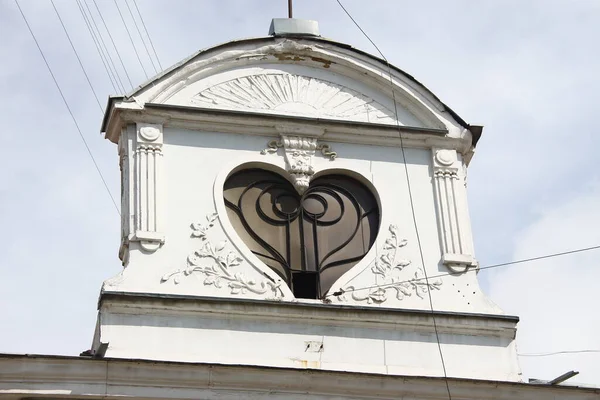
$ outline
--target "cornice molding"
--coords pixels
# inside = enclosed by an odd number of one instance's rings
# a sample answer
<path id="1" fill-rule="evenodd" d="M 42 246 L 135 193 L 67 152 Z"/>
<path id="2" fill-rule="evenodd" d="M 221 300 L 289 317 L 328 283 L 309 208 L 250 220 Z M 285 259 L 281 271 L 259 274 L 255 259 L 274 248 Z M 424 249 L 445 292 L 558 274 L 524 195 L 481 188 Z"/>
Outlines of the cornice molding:
<path id="1" fill-rule="evenodd" d="M 301 320 L 309 324 L 325 324 L 333 326 L 357 328 L 379 328 L 395 330 L 400 329 L 426 333 L 434 333 L 431 312 L 410 310 L 324 304 L 305 303 L 300 300 L 292 303 L 258 300 L 260 301 L 230 299 L 165 295 L 159 295 L 113 292 L 102 292 L 99 309 L 103 312 L 132 315 L 152 314 L 157 315 L 174 315 L 215 316 L 220 315 L 224 317 L 246 318 L 250 320 L 279 321 Z M 439 333 L 509 338 L 514 339 L 516 335 L 516 325 L 519 318 L 510 316 L 443 312 L 434 312 Z"/>
<path id="2" fill-rule="evenodd" d="M 94 397 L 106 399 L 127 397 L 131 399 L 209 399 L 232 400 L 241 398 L 298 399 L 328 399 L 334 397 L 340 399 L 388 399 L 409 398 L 417 400 L 424 399 L 447 399 L 446 379 L 439 377 L 398 376 L 377 374 L 322 371 L 318 370 L 194 363 L 161 362 L 144 360 L 92 359 L 77 357 L 62 357 L 0 354 L 0 399 L 15 399 L 28 397 L 45 398 L 71 398 Z M 569 400 L 591 400 L 600 397 L 600 389 L 463 379 L 448 378 L 447 382 L 454 398 L 466 400 L 511 400 L 515 398 L 527 400 L 543 400 L 554 398 Z"/>
<path id="3" fill-rule="evenodd" d="M 161 124 L 165 127 L 174 127 L 186 129 L 273 137 L 277 138 L 285 131 L 300 135 L 312 137 L 317 136 L 323 141 L 396 147 L 427 148 L 437 147 L 455 150 L 467 158 L 473 150 L 471 143 L 472 138 L 466 128 L 460 138 L 450 137 L 446 129 L 438 129 L 380 124 L 302 117 L 243 112 L 230 110 L 200 109 L 196 107 L 178 106 L 148 103 L 143 108 L 129 103 L 117 103 L 106 128 L 106 138 L 117 144 L 121 129 L 129 124 L 140 123 Z"/>
<path id="4" fill-rule="evenodd" d="M 176 100 L 184 91 L 189 98 L 187 91 L 197 83 L 204 83 L 223 73 L 246 68 L 268 69 L 274 66 L 284 68 L 291 64 L 296 67 L 302 67 L 325 72 L 330 75 L 340 76 L 364 84 L 383 96 L 387 97 L 386 103 L 394 99 L 400 106 L 408 111 L 427 126 L 436 127 L 446 127 L 456 130 L 460 124 L 434 95 L 410 76 L 390 68 L 379 60 L 364 56 L 350 48 L 341 47 L 333 42 L 325 43 L 293 38 L 278 38 L 278 39 L 244 45 L 231 44 L 227 50 L 214 48 L 197 54 L 163 75 L 151 85 L 145 85 L 130 97 L 142 103 L 165 103 L 176 104 L 180 99 Z M 386 105 L 389 110 L 395 107 Z"/>

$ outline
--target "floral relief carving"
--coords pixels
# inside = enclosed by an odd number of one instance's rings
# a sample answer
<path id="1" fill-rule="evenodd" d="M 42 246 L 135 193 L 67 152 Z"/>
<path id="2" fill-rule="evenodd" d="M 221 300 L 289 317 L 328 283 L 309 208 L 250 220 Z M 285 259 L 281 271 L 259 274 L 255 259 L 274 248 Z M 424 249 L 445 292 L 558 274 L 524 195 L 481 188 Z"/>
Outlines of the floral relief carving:
<path id="1" fill-rule="evenodd" d="M 328 157 L 331 161 L 335 160 L 337 156 L 337 152 L 332 151 L 330 145 L 326 144 L 320 144 L 317 146 L 317 150 L 320 150 L 323 156 Z"/>
<path id="2" fill-rule="evenodd" d="M 217 288 L 229 288 L 231 294 L 241 294 L 252 293 L 260 295 L 267 295 L 274 298 L 281 298 L 283 294 L 280 288 L 281 282 L 276 282 L 266 275 L 266 279 L 259 281 L 247 277 L 238 268 L 245 260 L 236 252 L 231 250 L 226 239 L 215 244 L 209 239 L 209 231 L 215 224 L 218 217 L 217 213 L 206 215 L 206 223 L 191 223 L 191 237 L 199 239 L 202 244 L 199 248 L 188 255 L 186 268 L 177 270 L 164 275 L 161 279 L 161 284 L 172 280 L 174 284 L 179 284 L 181 279 L 197 273 L 203 274 L 205 277 L 203 281 L 204 285 L 211 285 Z"/>
<path id="3" fill-rule="evenodd" d="M 351 293 L 352 299 L 356 301 L 365 301 L 369 304 L 376 303 L 380 304 L 388 300 L 388 292 L 394 292 L 398 301 L 414 295 L 422 299 L 430 290 L 439 290 L 442 283 L 441 279 L 426 281 L 423 269 L 419 267 L 410 272 L 408 271 L 411 264 L 410 260 L 398 258 L 399 250 L 408 244 L 405 239 L 400 239 L 397 225 L 389 225 L 389 235 L 384 244 L 382 253 L 372 264 L 370 270 L 375 275 L 381 277 L 381 283 L 372 287 L 366 288 L 351 286 L 346 286 L 339 291 L 337 297 L 338 301 L 348 301 L 347 295 Z"/>
<path id="4" fill-rule="evenodd" d="M 330 145 L 318 143 L 317 138 L 309 137 L 294 136 L 282 135 L 281 140 L 273 140 L 268 143 L 266 148 L 261 151 L 262 155 L 276 153 L 279 148 L 283 148 L 287 171 L 292 177 L 294 186 L 299 193 L 303 194 L 309 186 L 311 179 L 315 172 L 312 163 L 313 156 L 317 150 L 324 156 L 328 158 L 332 161 L 336 159 L 337 153 L 331 150 Z"/>
<path id="5" fill-rule="evenodd" d="M 283 143 L 279 140 L 272 140 L 267 143 L 267 147 L 260 152 L 264 155 L 269 154 L 273 154 L 277 152 L 278 148 L 279 148 L 283 147 Z"/>

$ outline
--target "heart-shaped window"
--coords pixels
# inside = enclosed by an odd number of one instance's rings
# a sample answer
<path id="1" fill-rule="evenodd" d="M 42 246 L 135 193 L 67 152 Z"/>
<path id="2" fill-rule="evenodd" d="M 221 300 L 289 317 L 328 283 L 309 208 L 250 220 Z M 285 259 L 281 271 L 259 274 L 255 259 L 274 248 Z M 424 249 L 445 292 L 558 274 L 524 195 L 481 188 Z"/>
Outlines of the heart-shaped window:
<path id="1" fill-rule="evenodd" d="M 259 169 L 248 169 L 232 174 L 224 183 L 224 198 L 229 218 L 236 231 L 251 251 L 287 283 L 297 298 L 320 298 L 326 294 L 336 280 L 362 259 L 374 243 L 380 222 L 378 203 L 372 192 L 364 185 L 355 179 L 342 175 L 327 175 L 314 179 L 307 190 L 301 196 L 288 180 L 273 172 Z"/>

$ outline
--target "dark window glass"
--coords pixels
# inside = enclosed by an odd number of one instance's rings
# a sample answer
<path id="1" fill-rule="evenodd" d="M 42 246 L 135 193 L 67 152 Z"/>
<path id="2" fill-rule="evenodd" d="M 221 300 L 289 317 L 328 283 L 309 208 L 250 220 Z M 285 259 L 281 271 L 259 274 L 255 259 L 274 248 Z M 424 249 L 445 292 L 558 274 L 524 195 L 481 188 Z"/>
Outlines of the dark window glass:
<path id="1" fill-rule="evenodd" d="M 256 169 L 250 169 L 235 173 L 226 180 L 224 187 L 224 196 L 229 218 L 237 232 L 254 254 L 286 281 L 298 298 L 322 298 L 337 279 L 363 258 L 374 243 L 379 226 L 379 211 L 376 199 L 369 189 L 355 179 L 342 175 L 328 175 L 314 179 L 304 194 L 300 196 L 291 183 L 277 173 Z"/>

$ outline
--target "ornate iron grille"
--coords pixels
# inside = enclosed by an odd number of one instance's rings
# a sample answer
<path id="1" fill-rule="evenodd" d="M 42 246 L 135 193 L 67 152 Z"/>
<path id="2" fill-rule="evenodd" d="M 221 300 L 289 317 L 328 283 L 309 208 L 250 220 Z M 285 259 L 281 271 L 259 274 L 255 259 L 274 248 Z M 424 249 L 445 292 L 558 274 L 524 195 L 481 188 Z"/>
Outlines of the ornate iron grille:
<path id="1" fill-rule="evenodd" d="M 296 297 L 321 298 L 338 278 L 364 257 L 375 241 L 380 221 L 379 210 L 376 199 L 369 189 L 353 178 L 341 175 L 329 175 L 314 179 L 303 195 L 299 195 L 290 182 L 278 174 L 266 170 L 250 169 L 235 173 L 226 180 L 224 187 L 224 198 L 230 220 L 238 233 L 253 253 L 280 276 L 292 289 Z"/>

